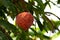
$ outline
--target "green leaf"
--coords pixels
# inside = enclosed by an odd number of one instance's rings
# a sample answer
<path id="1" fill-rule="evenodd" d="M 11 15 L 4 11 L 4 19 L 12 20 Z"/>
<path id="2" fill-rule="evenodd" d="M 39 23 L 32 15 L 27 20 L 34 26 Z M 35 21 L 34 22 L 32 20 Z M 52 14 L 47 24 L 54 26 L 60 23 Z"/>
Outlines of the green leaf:
<path id="1" fill-rule="evenodd" d="M 14 19 L 17 13 L 16 8 L 16 6 L 9 0 L 0 0 L 4 6 L 8 9 L 11 14 L 10 17 L 11 15 L 12 19 Z"/>
<path id="2" fill-rule="evenodd" d="M 50 26 L 49 25 L 47 26 L 47 22 L 45 20 L 43 21 L 44 29 L 47 32 L 49 31 L 49 28 Z M 49 27 L 48 27 L 49 26 Z"/>
<path id="3" fill-rule="evenodd" d="M 34 35 L 38 37 L 42 40 L 44 39 L 42 38 L 50 40 L 50 37 L 49 37 L 45 35 L 41 32 L 40 31 L 36 32 L 35 30 L 31 28 L 31 30 L 36 34 Z"/>
<path id="4" fill-rule="evenodd" d="M 55 24 L 47 16 L 44 15 L 42 16 L 45 20 L 47 22 L 47 25 L 50 25 L 48 26 L 52 32 L 54 32 L 54 29 L 55 29 Z M 50 27 L 49 26 L 50 26 Z"/>
<path id="5" fill-rule="evenodd" d="M 8 40 L 7 36 L 1 31 L 0 32 L 0 40 Z"/>
<path id="6" fill-rule="evenodd" d="M 48 4 L 51 9 L 51 6 L 49 2 Z"/>
<path id="7" fill-rule="evenodd" d="M 41 31 L 43 30 L 44 26 L 42 24 L 39 20 L 39 18 L 38 20 L 36 16 L 35 18 L 37 23 Z"/>
<path id="8" fill-rule="evenodd" d="M 54 21 L 55 26 L 58 27 L 60 26 L 60 20 L 58 21 L 51 20 L 53 23 Z"/>
<path id="9" fill-rule="evenodd" d="M 31 5 L 34 5 L 34 0 L 28 0 Z"/>
<path id="10" fill-rule="evenodd" d="M 27 11 L 31 12 L 32 16 L 33 14 L 33 5 L 32 7 L 31 3 L 27 3 L 26 5 L 27 9 L 26 7 Z"/>
<path id="11" fill-rule="evenodd" d="M 0 10 L 0 17 L 5 18 L 6 18 L 5 14 L 3 13 L 1 9 Z"/>
<path id="12" fill-rule="evenodd" d="M 2 4 L 6 7 L 10 9 L 11 11 L 16 12 L 14 4 L 8 0 L 1 0 Z"/>
<path id="13" fill-rule="evenodd" d="M 50 1 L 46 1 L 45 6 L 46 8 L 47 4 L 48 4 L 51 9 L 51 6 L 49 2 L 51 1 L 49 0 Z"/>
<path id="14" fill-rule="evenodd" d="M 35 37 L 35 34 L 32 30 L 32 33 L 30 30 L 29 35 L 33 37 L 34 35 Z"/>
<path id="15" fill-rule="evenodd" d="M 21 34 L 20 32 L 17 36 L 16 40 L 29 40 L 30 38 L 29 39 L 29 35 L 28 31 L 25 31 L 23 29 Z"/>
<path id="16" fill-rule="evenodd" d="M 5 28 L 10 31 L 10 30 L 14 32 L 17 32 L 18 31 L 16 27 L 15 26 L 11 24 L 7 21 L 0 19 L 0 25 L 1 25 Z"/>
<path id="17" fill-rule="evenodd" d="M 50 1 L 53 5 L 56 5 L 54 2 Z"/>
<path id="18" fill-rule="evenodd" d="M 60 0 L 58 0 L 57 3 L 60 4 Z"/>
<path id="19" fill-rule="evenodd" d="M 44 4 L 43 4 L 42 0 L 34 0 L 38 3 L 38 7 L 39 5 L 41 9 L 42 8 L 43 11 L 45 8 Z"/>

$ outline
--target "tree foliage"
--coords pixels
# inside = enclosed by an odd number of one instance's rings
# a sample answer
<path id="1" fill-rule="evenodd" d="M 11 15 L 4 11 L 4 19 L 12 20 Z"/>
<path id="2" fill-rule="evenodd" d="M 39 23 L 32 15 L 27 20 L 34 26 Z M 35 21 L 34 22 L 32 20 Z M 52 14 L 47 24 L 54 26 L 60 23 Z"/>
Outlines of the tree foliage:
<path id="1" fill-rule="evenodd" d="M 51 37 L 44 35 L 44 33 L 49 31 L 56 32 L 53 30 L 58 30 L 60 34 L 60 30 L 58 28 L 60 24 L 60 18 L 56 15 L 55 14 L 50 12 L 46 12 L 44 11 L 47 5 L 49 5 L 50 9 L 51 7 L 50 3 L 51 3 L 56 6 L 58 6 L 50 0 L 44 0 L 46 1 L 44 4 L 42 0 L 26 0 L 29 2 L 27 2 L 24 0 L 0 0 L 0 40 L 13 40 L 15 37 L 15 40 L 36 40 L 37 37 L 41 39 L 39 40 L 51 40 Z M 18 28 L 18 26 L 10 23 L 9 22 L 7 17 L 9 16 L 10 17 L 14 20 L 17 14 L 21 13 L 19 12 L 24 12 L 25 11 L 32 12 L 30 13 L 34 16 L 34 20 L 35 24 L 34 22 L 32 26 L 34 27 L 32 27 L 27 31 L 21 30 L 23 29 Z M 50 15 L 53 15 L 59 19 L 59 21 L 55 21 L 48 18 L 49 17 L 46 17 Z M 60 4 L 60 0 L 57 0 L 57 3 Z M 44 22 L 41 22 L 41 18 L 43 21 Z M 39 27 L 36 27 L 36 23 L 38 26 Z M 37 4 L 37 5 L 36 6 L 36 4 Z M 30 31 L 29 32 L 29 30 L 30 30 Z M 30 36 L 31 36 L 31 37 L 30 38 Z"/>

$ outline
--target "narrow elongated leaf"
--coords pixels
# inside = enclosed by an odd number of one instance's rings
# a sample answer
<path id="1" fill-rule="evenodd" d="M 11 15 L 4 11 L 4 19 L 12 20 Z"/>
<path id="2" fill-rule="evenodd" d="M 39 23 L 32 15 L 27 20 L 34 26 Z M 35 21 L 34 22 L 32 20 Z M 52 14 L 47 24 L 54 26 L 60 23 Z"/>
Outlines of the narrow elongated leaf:
<path id="1" fill-rule="evenodd" d="M 45 8 L 48 4 L 51 9 L 51 6 L 49 2 L 50 2 L 50 0 L 48 1 L 46 0 L 45 6 Z"/>
<path id="2" fill-rule="evenodd" d="M 34 0 L 38 3 L 38 7 L 39 5 L 42 9 L 43 11 L 44 9 L 44 5 L 42 1 L 43 0 Z"/>
<path id="3" fill-rule="evenodd" d="M 40 29 L 42 31 L 44 27 L 39 20 L 39 18 L 38 20 L 35 16 L 35 18 Z"/>
<path id="4" fill-rule="evenodd" d="M 49 26 L 48 28 L 47 24 L 45 20 L 43 21 L 44 29 L 47 33 L 49 30 Z"/>
<path id="5" fill-rule="evenodd" d="M 7 36 L 1 31 L 0 32 L 0 40 L 8 40 Z"/>
<path id="6" fill-rule="evenodd" d="M 6 31 L 0 24 L 0 31 L 1 31 L 5 34 L 3 35 L 7 35 L 5 36 L 10 40 L 12 40 L 12 38 L 11 38 L 9 33 L 7 32 Z"/>
<path id="7" fill-rule="evenodd" d="M 6 17 L 3 11 L 2 10 L 1 8 L 0 11 L 0 17 L 4 18 L 5 20 L 6 18 Z"/>
<path id="8" fill-rule="evenodd" d="M 9 15 L 13 18 L 11 19 L 14 19 L 17 13 L 16 8 L 16 6 L 9 0 L 0 0 L 4 6 L 8 9 L 11 14 Z"/>
<path id="9" fill-rule="evenodd" d="M 13 3 L 8 0 L 1 0 L 2 4 L 6 7 L 10 9 L 11 11 L 16 12 L 15 8 L 13 4 Z"/>
<path id="10" fill-rule="evenodd" d="M 40 31 L 36 32 L 35 30 L 31 28 L 31 30 L 36 34 L 34 35 L 38 37 L 42 40 L 44 39 L 42 38 L 50 40 L 50 37 L 49 37 L 45 35 L 41 32 Z"/>
<path id="11" fill-rule="evenodd" d="M 60 0 L 58 0 L 58 2 L 56 3 L 60 4 Z"/>
<path id="12" fill-rule="evenodd" d="M 0 25 L 1 25 L 8 30 L 10 30 L 14 32 L 18 31 L 17 30 L 17 28 L 15 26 L 4 20 L 0 19 Z"/>
<path id="13" fill-rule="evenodd" d="M 51 9 L 51 6 L 49 2 L 48 4 Z"/>
<path id="14" fill-rule="evenodd" d="M 52 20 L 50 21 L 54 22 L 55 26 L 58 27 L 60 26 L 60 21 L 56 21 Z"/>

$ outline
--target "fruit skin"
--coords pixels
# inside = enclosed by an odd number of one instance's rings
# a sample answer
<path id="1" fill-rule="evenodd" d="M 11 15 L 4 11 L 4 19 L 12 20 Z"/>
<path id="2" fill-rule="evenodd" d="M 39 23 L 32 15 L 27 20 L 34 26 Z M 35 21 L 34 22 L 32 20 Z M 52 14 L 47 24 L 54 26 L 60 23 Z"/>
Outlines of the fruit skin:
<path id="1" fill-rule="evenodd" d="M 28 30 L 33 23 L 34 19 L 34 18 L 30 12 L 21 12 L 23 13 L 19 13 L 16 17 L 16 24 L 21 28 L 24 30 Z"/>

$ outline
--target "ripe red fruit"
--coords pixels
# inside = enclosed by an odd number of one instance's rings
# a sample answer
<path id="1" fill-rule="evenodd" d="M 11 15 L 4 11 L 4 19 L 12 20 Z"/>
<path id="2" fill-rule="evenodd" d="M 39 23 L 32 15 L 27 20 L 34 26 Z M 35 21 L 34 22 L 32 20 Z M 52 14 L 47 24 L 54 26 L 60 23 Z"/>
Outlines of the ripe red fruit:
<path id="1" fill-rule="evenodd" d="M 19 13 L 16 17 L 16 24 L 21 28 L 24 30 L 28 30 L 33 23 L 34 18 L 33 17 L 31 13 L 29 12 L 21 12 L 23 13 Z"/>

